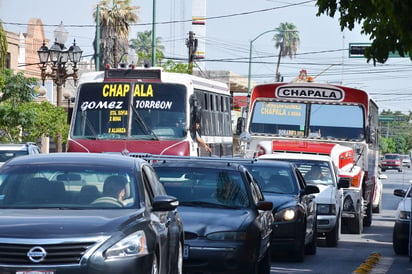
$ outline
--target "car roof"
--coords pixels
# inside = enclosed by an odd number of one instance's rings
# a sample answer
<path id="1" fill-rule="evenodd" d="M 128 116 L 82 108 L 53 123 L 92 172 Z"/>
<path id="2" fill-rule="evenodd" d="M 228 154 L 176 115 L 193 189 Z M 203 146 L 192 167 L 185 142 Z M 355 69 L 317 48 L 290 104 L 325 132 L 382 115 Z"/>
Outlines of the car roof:
<path id="1" fill-rule="evenodd" d="M 154 162 L 153 165 L 155 167 L 163 166 L 172 167 L 182 167 L 182 166 L 190 168 L 205 168 L 214 169 L 219 168 L 217 169 L 237 170 L 241 169 L 241 164 L 222 160 L 221 158 L 211 158 L 207 159 L 202 159 L 190 158 L 186 159 L 180 158 L 172 159 L 174 158 L 162 159 L 164 160 Z"/>
<path id="2" fill-rule="evenodd" d="M 59 164 L 70 163 L 82 165 L 90 165 L 90 164 L 114 166 L 127 167 L 131 167 L 137 163 L 145 162 L 143 159 L 124 156 L 118 154 L 102 153 L 90 153 L 62 152 L 60 153 L 55 153 L 41 154 L 22 156 L 16 157 L 11 159 L 3 165 L 3 167 L 7 166 L 16 165 L 37 165 L 53 163 Z"/>
<path id="3" fill-rule="evenodd" d="M 274 153 L 272 154 L 268 154 L 262 155 L 258 158 L 262 160 L 273 159 L 287 159 L 304 160 L 323 161 L 331 161 L 331 157 L 330 156 L 322 155 L 310 154 L 282 153 Z"/>
<path id="4" fill-rule="evenodd" d="M 16 143 L 4 144 L 0 144 L 0 150 L 27 150 L 25 149 L 29 146 L 38 146 L 34 143 L 29 142 L 27 143 Z"/>

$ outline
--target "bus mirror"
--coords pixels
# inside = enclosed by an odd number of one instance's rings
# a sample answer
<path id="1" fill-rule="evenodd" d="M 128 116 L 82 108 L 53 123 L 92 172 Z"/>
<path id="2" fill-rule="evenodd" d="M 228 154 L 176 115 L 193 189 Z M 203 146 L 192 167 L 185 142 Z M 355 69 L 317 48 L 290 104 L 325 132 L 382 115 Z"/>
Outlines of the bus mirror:
<path id="1" fill-rule="evenodd" d="M 244 131 L 245 123 L 245 118 L 243 117 L 240 117 L 237 119 L 236 130 L 235 134 L 237 135 L 239 135 Z"/>
<path id="2" fill-rule="evenodd" d="M 242 132 L 239 137 L 240 141 L 243 142 L 247 143 L 251 141 L 251 137 L 249 133 L 247 132 Z"/>

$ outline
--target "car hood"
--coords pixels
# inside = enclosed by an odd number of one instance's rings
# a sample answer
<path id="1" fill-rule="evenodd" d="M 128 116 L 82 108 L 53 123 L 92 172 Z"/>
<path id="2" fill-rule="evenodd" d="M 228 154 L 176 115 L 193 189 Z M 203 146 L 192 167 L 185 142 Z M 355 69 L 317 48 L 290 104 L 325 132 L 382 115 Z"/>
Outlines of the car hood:
<path id="1" fill-rule="evenodd" d="M 115 231 L 122 230 L 121 226 L 127 224 L 129 220 L 134 220 L 139 218 L 143 214 L 142 210 L 138 211 L 134 210 L 75 210 L 33 209 L 28 210 L 20 209 L 2 209 L 0 212 L 0 238 L 44 238 L 77 237 L 100 236 L 110 234 Z"/>
<path id="2" fill-rule="evenodd" d="M 265 200 L 269 201 L 273 203 L 273 210 L 276 211 L 280 208 L 283 208 L 291 206 L 295 206 L 298 202 L 298 197 L 297 195 L 293 195 L 279 194 L 268 192 L 264 192 L 263 195 L 264 193 Z"/>
<path id="3" fill-rule="evenodd" d="M 317 184 L 316 185 L 319 189 L 319 193 L 314 194 L 316 203 L 321 204 L 335 204 L 334 199 L 337 188 L 331 185 L 327 185 Z"/>
<path id="4" fill-rule="evenodd" d="M 246 224 L 252 222 L 252 215 L 249 209 L 224 209 L 184 206 L 179 206 L 178 210 L 183 223 L 183 225 L 185 232 L 191 232 L 200 236 L 204 236 L 210 233 L 221 231 L 235 231 L 242 230 L 242 227 Z"/>

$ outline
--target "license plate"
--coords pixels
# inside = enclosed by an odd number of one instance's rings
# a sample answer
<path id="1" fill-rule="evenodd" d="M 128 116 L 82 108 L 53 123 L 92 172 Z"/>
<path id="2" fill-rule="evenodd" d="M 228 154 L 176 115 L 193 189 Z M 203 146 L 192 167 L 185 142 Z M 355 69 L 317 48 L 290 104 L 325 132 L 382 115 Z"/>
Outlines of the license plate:
<path id="1" fill-rule="evenodd" d="M 184 259 L 188 259 L 189 257 L 189 247 L 188 245 L 184 245 L 183 256 Z"/>
<path id="2" fill-rule="evenodd" d="M 17 271 L 16 274 L 53 274 L 56 272 L 52 271 L 46 271 L 40 270 L 37 270 L 33 271 Z"/>

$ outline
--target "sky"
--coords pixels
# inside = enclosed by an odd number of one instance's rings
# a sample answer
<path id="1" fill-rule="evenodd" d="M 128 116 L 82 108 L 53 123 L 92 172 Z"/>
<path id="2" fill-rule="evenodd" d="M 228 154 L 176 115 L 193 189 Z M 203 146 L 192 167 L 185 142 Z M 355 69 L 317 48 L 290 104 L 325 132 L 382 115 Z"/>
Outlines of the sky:
<path id="1" fill-rule="evenodd" d="M 297 54 L 293 59 L 286 57 L 280 60 L 280 70 L 285 82 L 293 81 L 301 69 L 305 69 L 309 76 L 315 77 L 315 82 L 340 84 L 365 90 L 375 99 L 381 111 L 385 110 L 398 111 L 408 114 L 412 109 L 412 61 L 408 58 L 391 58 L 384 64 L 367 63 L 365 58 L 349 58 L 349 43 L 370 43 L 368 37 L 361 34 L 361 26 L 356 26 L 352 31 L 340 29 L 338 17 L 332 18 L 325 15 L 316 16 L 317 8 L 314 1 L 296 0 L 277 1 L 273 0 L 206 0 L 206 25 L 205 58 L 203 64 L 204 70 L 229 70 L 247 79 L 249 70 L 249 53 L 252 49 L 251 80 L 257 83 L 274 82 L 278 52 L 273 41 L 274 29 L 286 22 L 294 24 L 299 32 L 300 42 Z M 26 32 L 29 18 L 40 18 L 44 25 L 46 37 L 53 41 L 53 32 L 62 21 L 69 33 L 68 46 L 74 38 L 83 51 L 84 58 L 91 58 L 95 33 L 93 12 L 98 0 L 75 0 L 67 1 L 45 0 L 0 0 L 0 17 L 6 30 L 14 32 Z M 138 23 L 131 27 L 129 39 L 137 38 L 137 33 L 152 29 L 152 21 L 156 22 L 155 33 L 165 48 L 164 56 L 177 60 L 187 60 L 188 52 L 185 41 L 191 28 L 192 8 L 192 0 L 145 0 L 141 1 L 133 0 L 132 5 L 140 7 L 137 13 L 140 19 Z M 155 17 L 153 18 L 153 6 L 155 6 Z"/>

